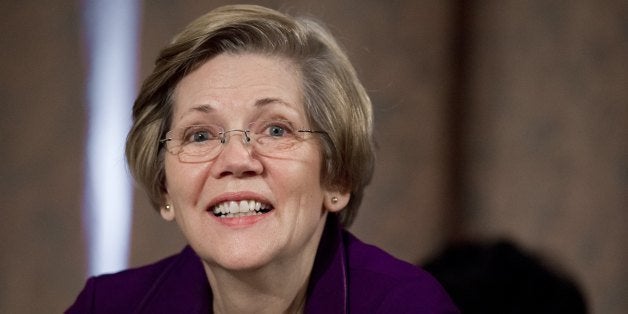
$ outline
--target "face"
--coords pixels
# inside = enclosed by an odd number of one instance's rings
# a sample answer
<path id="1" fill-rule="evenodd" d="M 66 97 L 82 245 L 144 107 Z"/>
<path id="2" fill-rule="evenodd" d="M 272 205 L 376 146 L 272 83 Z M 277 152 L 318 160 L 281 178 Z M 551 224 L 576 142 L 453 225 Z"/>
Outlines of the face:
<path id="1" fill-rule="evenodd" d="M 297 145 L 286 155 L 280 158 L 259 154 L 253 145 L 242 142 L 243 132 L 229 132 L 227 141 L 218 155 L 209 161 L 197 162 L 182 162 L 178 155 L 165 153 L 166 193 L 165 198 L 170 208 L 163 207 L 161 212 L 164 219 L 176 221 L 189 243 L 204 261 L 207 267 L 219 267 L 232 270 L 257 268 L 274 263 L 280 263 L 315 255 L 327 212 L 340 210 L 348 201 L 349 196 L 320 186 L 321 150 L 318 135 L 313 134 Z M 252 54 L 221 54 L 211 59 L 182 79 L 175 90 L 171 129 L 200 124 L 213 124 L 222 126 L 225 130 L 244 129 L 251 123 L 270 120 L 289 121 L 297 127 L 308 128 L 300 87 L 300 74 L 292 62 L 286 59 Z M 249 204 L 262 208 L 259 213 L 236 214 L 232 217 L 216 214 L 228 208 L 245 207 Z M 339 200 L 332 203 L 332 196 Z"/>

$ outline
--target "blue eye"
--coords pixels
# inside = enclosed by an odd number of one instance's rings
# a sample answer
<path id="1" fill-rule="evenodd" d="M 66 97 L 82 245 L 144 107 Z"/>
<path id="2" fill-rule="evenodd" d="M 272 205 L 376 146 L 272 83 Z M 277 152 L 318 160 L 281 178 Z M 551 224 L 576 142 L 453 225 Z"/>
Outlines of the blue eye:
<path id="1" fill-rule="evenodd" d="M 199 131 L 192 134 L 192 142 L 201 142 L 209 140 L 211 136 L 210 136 L 208 131 Z"/>
<path id="2" fill-rule="evenodd" d="M 208 141 L 213 140 L 217 138 L 220 130 L 215 127 L 208 125 L 195 125 L 197 126 L 192 126 L 185 129 L 182 135 L 182 143 L 202 143 Z"/>
<path id="3" fill-rule="evenodd" d="M 268 129 L 270 137 L 271 136 L 276 137 L 280 137 L 284 136 L 286 131 L 283 127 L 276 125 L 270 125 Z"/>

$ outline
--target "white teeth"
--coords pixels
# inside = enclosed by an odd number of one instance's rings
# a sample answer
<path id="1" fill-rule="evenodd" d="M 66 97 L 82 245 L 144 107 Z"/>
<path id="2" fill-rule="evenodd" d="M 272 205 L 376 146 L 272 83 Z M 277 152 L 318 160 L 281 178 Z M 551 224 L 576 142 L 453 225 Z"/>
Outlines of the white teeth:
<path id="1" fill-rule="evenodd" d="M 228 212 L 229 213 L 235 213 L 239 212 L 239 204 L 237 202 L 233 201 L 231 201 L 230 203 L 229 201 Z"/>
<path id="2" fill-rule="evenodd" d="M 249 210 L 249 202 L 247 201 L 241 200 L 239 206 L 239 212 L 243 213 L 247 213 Z"/>
<path id="3" fill-rule="evenodd" d="M 228 201 L 215 205 L 213 209 L 213 213 L 225 217 L 232 217 L 239 216 L 243 214 L 261 214 L 259 211 L 263 209 L 268 209 L 270 206 L 254 200 L 242 200 L 240 201 Z"/>

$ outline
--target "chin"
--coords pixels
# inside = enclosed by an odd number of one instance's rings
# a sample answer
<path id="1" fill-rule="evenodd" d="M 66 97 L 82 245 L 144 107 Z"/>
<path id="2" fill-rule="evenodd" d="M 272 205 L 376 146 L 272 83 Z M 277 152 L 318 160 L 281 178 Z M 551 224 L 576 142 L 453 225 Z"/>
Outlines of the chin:
<path id="1" fill-rule="evenodd" d="M 216 267 L 231 271 L 250 271 L 260 269 L 276 260 L 276 254 L 273 253 L 274 248 L 262 248 L 258 246 L 251 247 L 250 245 L 241 246 L 226 248 L 218 252 L 211 252 L 214 254 L 203 254 L 203 252 L 196 251 L 197 253 L 203 260 L 206 265 L 211 268 Z"/>

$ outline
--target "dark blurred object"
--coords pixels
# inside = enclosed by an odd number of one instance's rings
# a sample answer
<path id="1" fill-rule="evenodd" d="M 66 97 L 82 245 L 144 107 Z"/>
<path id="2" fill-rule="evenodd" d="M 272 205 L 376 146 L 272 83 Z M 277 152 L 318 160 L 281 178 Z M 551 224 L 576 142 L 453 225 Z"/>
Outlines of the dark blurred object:
<path id="1" fill-rule="evenodd" d="M 423 268 L 432 273 L 442 284 L 462 312 L 466 314 L 481 313 L 498 313 L 502 314 L 527 313 L 568 313 L 572 314 L 587 313 L 587 306 L 582 294 L 574 282 L 546 265 L 539 259 L 523 251 L 509 241 L 501 241 L 494 244 L 486 245 L 470 243 L 452 245 L 434 259 L 425 264 Z"/>

